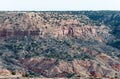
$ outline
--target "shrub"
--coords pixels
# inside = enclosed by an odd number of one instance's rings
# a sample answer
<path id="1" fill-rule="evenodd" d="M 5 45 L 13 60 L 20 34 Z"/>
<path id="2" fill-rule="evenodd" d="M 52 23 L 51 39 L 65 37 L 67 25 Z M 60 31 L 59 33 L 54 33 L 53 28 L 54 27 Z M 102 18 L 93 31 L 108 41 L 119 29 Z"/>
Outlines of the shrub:
<path id="1" fill-rule="evenodd" d="M 16 72 L 13 72 L 10 74 L 15 75 L 16 75 Z"/>
<path id="2" fill-rule="evenodd" d="M 29 75 L 30 74 L 26 73 L 21 76 L 25 77 L 29 77 Z"/>

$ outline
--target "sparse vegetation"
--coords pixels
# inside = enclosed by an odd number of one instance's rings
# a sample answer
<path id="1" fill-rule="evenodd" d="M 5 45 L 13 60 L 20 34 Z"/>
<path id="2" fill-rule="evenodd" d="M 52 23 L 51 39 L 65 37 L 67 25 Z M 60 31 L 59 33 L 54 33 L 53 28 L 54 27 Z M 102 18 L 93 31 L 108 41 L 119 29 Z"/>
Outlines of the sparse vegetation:
<path id="1" fill-rule="evenodd" d="M 41 76 L 50 77 L 55 74 L 49 74 L 49 72 L 54 72 L 52 71 L 48 71 L 50 66 L 51 67 L 55 68 L 56 73 L 60 76 L 66 76 L 70 78 L 75 76 L 78 71 L 75 71 L 75 67 L 73 67 L 72 65 L 77 63 L 82 64 L 77 61 L 80 60 L 86 63 L 85 64 L 80 66 L 78 65 L 76 69 L 78 68 L 86 70 L 88 72 L 90 72 L 94 66 L 97 68 L 95 71 L 101 72 L 103 77 L 104 73 L 105 74 L 109 73 L 108 70 L 105 70 L 100 67 L 107 67 L 107 68 L 117 72 L 116 69 L 118 65 L 119 67 L 120 61 L 119 63 L 120 57 L 120 34 L 119 36 L 120 30 L 120 12 L 118 11 L 66 11 L 68 12 L 62 11 L 64 12 L 32 12 L 20 13 L 0 12 L 0 61 L 1 61 L 0 65 L 9 70 L 17 70 L 17 69 L 25 71 L 26 73 L 22 75 L 23 77 L 36 76 L 43 75 Z M 64 67 L 59 69 L 60 60 L 66 64 L 68 64 L 68 66 L 72 66 L 71 70 L 70 68 Z M 99 56 L 103 54 L 107 57 L 112 59 L 107 59 L 103 61 L 102 62 L 102 58 L 101 61 Z M 36 62 L 42 57 L 48 59 L 41 65 L 42 61 L 36 64 Z M 24 67 L 28 64 L 27 62 L 30 58 L 33 63 L 29 64 L 30 66 L 28 67 Z M 54 62 L 50 59 L 56 60 L 55 65 L 49 63 Z M 38 58 L 38 60 L 37 61 L 33 61 L 32 58 Z M 94 75 L 90 75 L 91 79 L 95 79 Z M 19 61 L 25 61 L 26 63 L 23 64 Z M 12 75 L 16 75 L 16 73 L 12 71 Z M 68 73 L 69 68 L 71 73 L 71 74 Z M 67 71 L 68 72 L 65 73 L 61 73 L 65 71 Z M 81 77 L 81 74 L 76 77 Z M 112 62 L 113 59 L 116 62 Z M 115 65 L 117 62 L 117 66 Z M 43 68 L 46 67 L 46 69 Z M 92 61 L 92 66 L 91 64 Z M 60 67 L 62 66 L 61 64 Z"/>

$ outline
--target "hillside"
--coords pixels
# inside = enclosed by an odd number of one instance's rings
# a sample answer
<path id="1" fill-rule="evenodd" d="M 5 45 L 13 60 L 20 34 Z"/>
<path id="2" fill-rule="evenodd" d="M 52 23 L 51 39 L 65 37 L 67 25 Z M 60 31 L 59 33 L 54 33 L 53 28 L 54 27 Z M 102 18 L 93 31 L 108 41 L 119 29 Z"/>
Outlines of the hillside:
<path id="1" fill-rule="evenodd" d="M 120 35 L 119 37 L 120 29 L 120 23 L 119 21 L 120 17 L 120 13 L 117 11 L 70 11 L 56 12 L 52 11 L 54 12 L 0 12 L 0 75 L 5 75 L 20 74 L 24 76 L 35 77 L 40 77 L 53 78 L 57 77 L 59 78 L 64 77 L 71 78 L 75 77 L 86 78 L 88 79 L 92 77 L 93 78 L 109 78 L 107 79 L 114 78 L 120 78 L 120 45 L 119 47 L 120 39 Z"/>

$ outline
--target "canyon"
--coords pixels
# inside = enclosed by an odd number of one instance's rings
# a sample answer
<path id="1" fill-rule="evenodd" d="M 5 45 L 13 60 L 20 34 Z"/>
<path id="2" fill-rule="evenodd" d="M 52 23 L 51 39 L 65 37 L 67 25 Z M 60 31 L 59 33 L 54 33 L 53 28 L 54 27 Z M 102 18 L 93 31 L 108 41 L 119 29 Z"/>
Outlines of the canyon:
<path id="1" fill-rule="evenodd" d="M 99 78 L 101 79 L 105 78 L 110 79 L 115 78 L 119 79 L 120 77 L 120 53 L 119 40 L 120 40 L 119 36 L 120 28 L 119 21 L 120 15 L 119 17 L 119 12 L 110 11 L 87 11 L 75 11 L 57 12 L 55 11 L 51 12 L 47 11 L 49 12 L 0 12 L 0 75 L 15 75 L 19 74 L 24 77 L 26 76 L 28 77 L 51 78 L 76 78 L 91 79 L 89 78 L 95 79 Z"/>

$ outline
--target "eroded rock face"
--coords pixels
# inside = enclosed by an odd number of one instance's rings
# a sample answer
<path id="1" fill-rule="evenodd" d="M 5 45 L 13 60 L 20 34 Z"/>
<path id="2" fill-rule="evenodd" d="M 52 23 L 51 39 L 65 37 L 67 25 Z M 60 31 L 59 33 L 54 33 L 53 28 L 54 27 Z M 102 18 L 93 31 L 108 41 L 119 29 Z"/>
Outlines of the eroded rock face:
<path id="1" fill-rule="evenodd" d="M 95 26 L 87 26 L 89 25 L 85 26 L 78 27 L 74 26 L 74 27 L 70 25 L 71 26 L 63 26 L 56 28 L 53 29 L 53 31 L 51 31 L 54 36 L 57 37 L 63 37 L 67 36 L 70 37 L 68 36 L 80 38 L 86 40 L 90 40 L 90 39 L 99 41 L 100 42 L 104 42 L 106 39 L 105 40 L 104 36 L 109 37 L 110 37 L 109 31 L 110 32 L 111 31 L 108 27 L 104 26 L 99 26 L 101 27 Z"/>
<path id="2" fill-rule="evenodd" d="M 4 14 L 4 18 L 0 17 L 3 20 L 0 23 L 0 36 L 4 38 L 4 37 L 13 36 L 29 36 L 29 35 L 33 36 L 35 35 L 40 36 L 49 35 L 49 34 L 54 37 L 61 37 L 59 38 L 66 37 L 74 37 L 81 38 L 85 40 L 93 39 L 98 41 L 100 42 L 104 42 L 105 40 L 105 38 L 101 36 L 101 34 L 105 36 L 109 37 L 109 33 L 110 29 L 107 27 L 102 25 L 101 27 L 88 25 L 80 25 L 83 23 L 79 22 L 82 20 L 77 18 L 74 21 L 71 15 L 66 15 L 65 17 L 70 19 L 65 20 L 62 16 L 59 20 L 56 18 L 52 18 L 51 14 L 46 14 L 47 17 L 45 19 L 45 13 L 44 15 L 41 13 L 35 13 L 33 12 L 29 13 L 25 12 L 27 13 L 9 13 Z M 86 19 L 88 19 L 87 16 Z M 48 20 L 49 19 L 51 20 Z"/>
<path id="3" fill-rule="evenodd" d="M 80 74 L 78 75 L 89 77 L 91 75 L 97 78 L 103 78 L 103 77 L 107 78 L 107 77 L 111 78 L 115 76 L 115 73 L 119 72 L 118 71 L 116 71 L 120 69 L 116 67 L 116 69 L 113 67 L 115 66 L 109 65 L 109 62 L 104 62 L 101 64 L 100 65 L 97 61 L 93 60 L 76 60 L 76 59 L 72 61 L 68 62 L 67 62 L 63 60 L 59 60 L 59 61 L 55 59 L 38 58 L 32 58 L 30 59 L 24 59 L 20 60 L 21 63 L 23 67 L 29 70 L 31 70 L 42 75 L 46 77 L 67 77 L 74 73 L 76 74 Z M 104 57 L 106 60 L 110 58 L 106 55 L 100 55 L 102 54 L 98 55 L 97 54 L 97 58 L 102 56 L 106 56 Z M 112 67 L 112 69 L 106 67 L 104 64 L 108 64 L 109 67 Z M 100 62 L 103 60 L 98 61 Z M 113 60 L 116 61 L 117 63 L 117 60 Z"/>
<path id="4" fill-rule="evenodd" d="M 62 26 L 59 28 L 54 29 L 53 33 L 57 36 L 68 36 L 66 35 L 71 36 L 78 36 L 82 37 L 86 35 L 90 35 L 94 36 L 96 33 L 96 28 L 94 26 L 90 26 L 76 27 L 72 27 L 71 25 L 69 26 L 63 26 L 62 28 Z"/>

